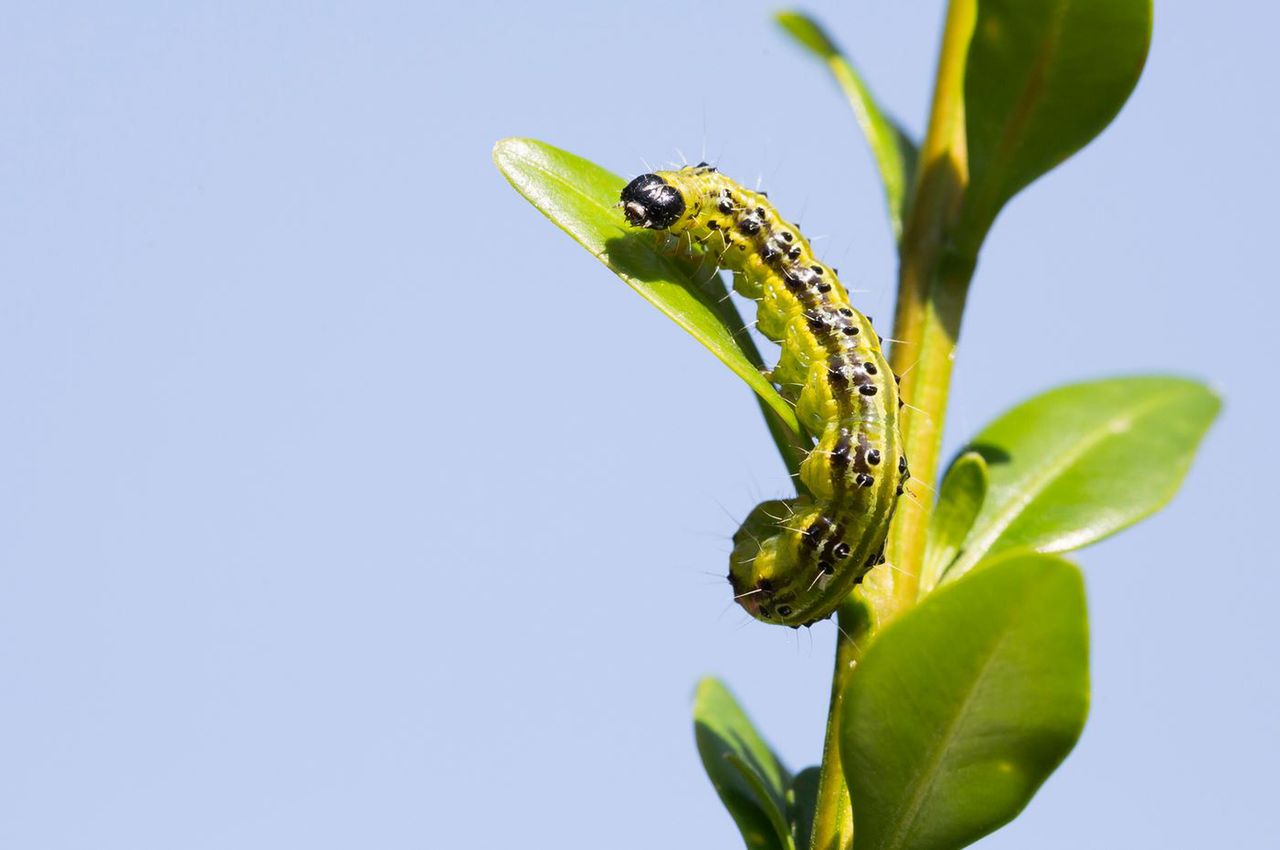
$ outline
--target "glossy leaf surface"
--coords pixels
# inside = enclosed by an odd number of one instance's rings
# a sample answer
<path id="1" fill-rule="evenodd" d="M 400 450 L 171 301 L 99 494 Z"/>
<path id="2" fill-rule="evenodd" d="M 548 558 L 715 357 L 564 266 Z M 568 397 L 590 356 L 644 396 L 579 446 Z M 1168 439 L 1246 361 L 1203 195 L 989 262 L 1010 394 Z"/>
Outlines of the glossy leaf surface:
<path id="1" fill-rule="evenodd" d="M 1119 112 L 1139 78 L 1148 51 L 1152 17 L 1152 0 L 978 0 L 976 21 L 968 55 L 964 86 L 970 184 L 957 237 L 961 252 L 972 257 L 1000 209 L 1013 195 L 1077 151 L 1102 131 Z"/>
<path id="2" fill-rule="evenodd" d="M 1072 564 L 1053 556 L 1022 553 L 990 561 L 959 581 L 942 587 L 885 629 L 869 647 L 846 692 L 841 731 L 843 765 L 853 801 L 857 850 L 942 850 L 963 847 L 1012 819 L 1072 748 L 1084 725 L 1088 702 L 1088 661 L 1086 611 L 1082 576 Z"/>
<path id="3" fill-rule="evenodd" d="M 1216 394 L 1198 382 L 1174 377 L 1126 377 L 1075 384 L 1055 389 L 1017 406 L 986 427 L 967 447 L 987 460 L 990 488 L 961 554 L 948 570 L 947 579 L 961 575 L 983 557 L 1019 547 L 1045 552 L 1068 551 L 1092 543 L 1149 516 L 1168 502 L 1181 484 L 1201 440 L 1221 406 Z"/>

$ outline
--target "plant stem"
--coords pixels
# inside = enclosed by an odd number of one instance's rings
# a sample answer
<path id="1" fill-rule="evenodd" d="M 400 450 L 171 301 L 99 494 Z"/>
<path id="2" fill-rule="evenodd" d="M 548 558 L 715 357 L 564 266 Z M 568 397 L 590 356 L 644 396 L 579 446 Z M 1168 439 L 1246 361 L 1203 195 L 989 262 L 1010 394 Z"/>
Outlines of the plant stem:
<path id="1" fill-rule="evenodd" d="M 845 850 L 853 845 L 852 810 L 848 788 L 843 774 L 839 748 L 839 728 L 846 685 L 854 671 L 863 646 L 869 638 L 872 621 L 865 604 L 850 596 L 837 611 L 838 636 L 816 809 L 810 844 L 811 850 Z"/>
<path id="2" fill-rule="evenodd" d="M 976 256 L 958 256 L 949 239 L 959 213 L 968 179 L 966 133 L 964 114 L 964 70 L 975 19 L 977 0 L 951 0 L 944 29 L 928 130 L 920 151 L 914 194 L 901 243 L 900 277 L 891 365 L 901 380 L 901 393 L 906 403 L 900 428 L 914 481 L 931 483 L 937 479 L 943 427 L 956 343 Z M 858 642 L 913 605 L 917 599 L 927 523 L 931 512 L 932 490 L 908 484 L 913 496 L 901 500 L 889 533 L 886 550 L 887 566 L 870 572 L 861 592 L 875 615 L 869 619 L 867 609 L 852 599 L 840 608 L 835 666 L 811 850 L 849 850 L 853 845 L 853 817 L 850 796 L 841 765 L 839 727 L 845 691 L 860 653 Z"/>
<path id="3" fill-rule="evenodd" d="M 902 376 L 900 390 L 907 406 L 902 409 L 901 432 L 914 483 L 908 483 L 909 495 L 901 499 L 889 535 L 885 557 L 891 568 L 869 573 L 866 592 L 876 608 L 878 625 L 883 625 L 916 603 L 927 526 L 932 506 L 932 484 L 936 479 L 956 341 L 975 259 L 957 256 L 949 240 L 959 212 L 968 180 L 964 103 L 964 69 L 976 14 L 976 0 L 951 0 L 944 31 L 928 130 L 921 148 L 915 191 L 901 246 L 900 276 L 891 361 L 895 373 Z"/>

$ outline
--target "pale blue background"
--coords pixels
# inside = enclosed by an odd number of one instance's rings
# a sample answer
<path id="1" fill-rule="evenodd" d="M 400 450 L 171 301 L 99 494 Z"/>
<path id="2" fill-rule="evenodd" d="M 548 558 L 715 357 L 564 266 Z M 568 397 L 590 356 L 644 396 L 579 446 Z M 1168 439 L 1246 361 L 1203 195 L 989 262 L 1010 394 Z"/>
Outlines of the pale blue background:
<path id="1" fill-rule="evenodd" d="M 697 762 L 687 712 L 697 676 L 723 675 L 794 768 L 818 759 L 833 628 L 797 633 L 743 622 L 720 579 L 733 517 L 786 485 L 749 393 L 720 365 L 526 205 L 491 166 L 490 146 L 507 134 L 546 138 L 629 176 L 662 161 L 706 155 L 748 183 L 760 176 L 781 209 L 800 219 L 872 314 L 891 313 L 893 262 L 876 179 L 845 104 L 819 68 L 778 36 L 762 3 L 442 4 L 5 4 L 0 34 L 0 848 L 739 847 Z M 1082 555 L 1093 615 L 1094 709 L 1080 746 L 1020 819 L 983 848 L 1280 847 L 1275 771 L 1279 757 L 1275 556 L 1276 218 L 1274 11 L 1271 3 L 1160 2 L 1150 66 L 1127 109 L 1097 144 L 1021 196 L 998 223 L 980 266 L 958 364 L 949 448 L 1013 402 L 1056 382 L 1162 368 L 1210 378 L 1229 402 L 1182 494 L 1162 516 Z M 818 8 L 907 126 L 922 127 L 942 4 L 818 4 Z"/>

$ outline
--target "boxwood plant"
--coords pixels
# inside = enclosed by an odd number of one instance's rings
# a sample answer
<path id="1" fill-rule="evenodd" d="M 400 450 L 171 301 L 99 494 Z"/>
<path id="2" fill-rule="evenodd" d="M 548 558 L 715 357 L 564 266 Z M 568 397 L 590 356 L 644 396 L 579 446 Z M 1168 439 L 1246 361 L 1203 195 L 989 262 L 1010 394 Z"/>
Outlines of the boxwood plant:
<path id="1" fill-rule="evenodd" d="M 914 478 L 928 483 L 893 516 L 886 559 L 837 610 L 839 631 L 822 763 L 795 773 L 785 768 L 723 684 L 711 678 L 699 683 L 694 704 L 695 738 L 705 769 L 748 847 L 758 850 L 907 850 L 965 847 L 1014 818 L 1071 750 L 1085 723 L 1089 699 L 1087 616 L 1081 572 L 1061 554 L 1093 543 L 1155 512 L 1173 496 L 1220 404 L 1213 393 L 1197 381 L 1171 376 L 1130 376 L 1070 384 L 1038 395 L 993 420 L 942 470 L 940 445 L 961 319 L 984 238 L 1007 200 L 1090 141 L 1117 115 L 1139 77 L 1149 47 L 1151 0 L 953 0 L 948 6 L 926 134 L 918 144 L 886 114 L 848 58 L 816 22 L 794 11 L 776 15 L 781 29 L 825 66 L 848 98 L 882 178 L 887 209 L 898 243 L 900 271 L 891 360 L 911 407 L 903 412 L 902 434 Z M 698 274 L 697 263 L 628 228 L 616 205 L 624 179 L 566 151 L 529 139 L 506 139 L 494 148 L 495 162 L 517 191 L 652 304 L 688 331 L 755 392 L 783 459 L 793 470 L 803 453 L 794 410 L 772 384 L 719 275 Z"/>

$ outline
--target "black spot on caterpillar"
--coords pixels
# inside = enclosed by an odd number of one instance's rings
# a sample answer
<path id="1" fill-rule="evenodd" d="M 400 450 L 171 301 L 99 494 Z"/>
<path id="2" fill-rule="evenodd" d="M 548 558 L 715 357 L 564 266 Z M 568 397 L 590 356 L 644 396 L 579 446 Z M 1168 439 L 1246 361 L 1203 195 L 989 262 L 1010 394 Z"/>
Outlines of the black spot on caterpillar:
<path id="1" fill-rule="evenodd" d="M 735 535 L 729 577 L 736 600 L 756 619 L 791 626 L 807 625 L 830 615 L 872 567 L 883 562 L 884 541 L 899 493 L 908 473 L 898 428 L 898 386 L 869 320 L 853 308 L 833 269 L 819 262 L 798 229 L 781 218 L 762 193 L 750 191 L 706 165 L 641 175 L 623 188 L 620 205 L 630 225 L 668 232 L 708 251 L 734 273 L 734 289 L 758 303 L 757 328 L 782 348 L 770 378 L 796 409 L 801 425 L 816 441 L 800 467 L 800 477 L 810 495 L 758 504 Z"/>

